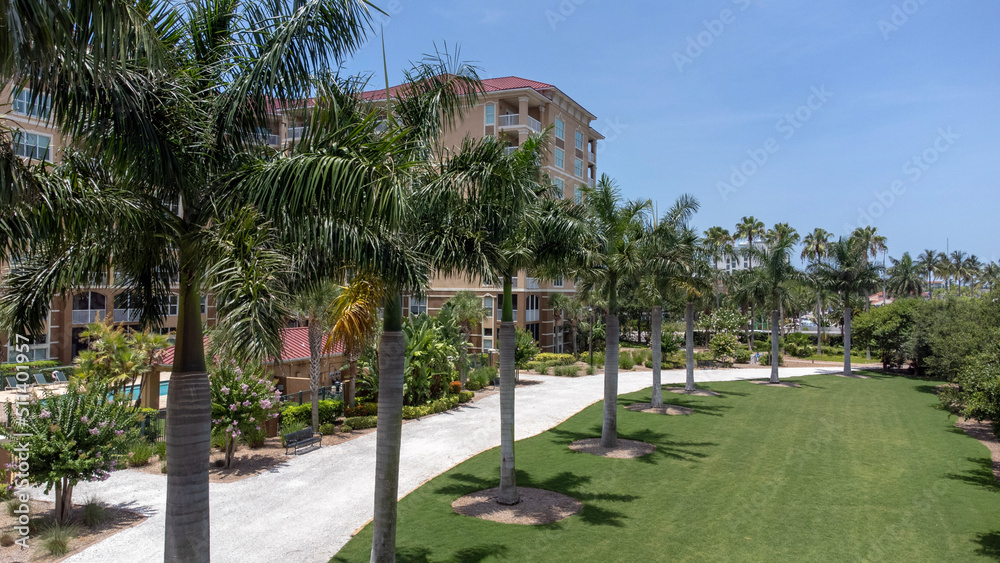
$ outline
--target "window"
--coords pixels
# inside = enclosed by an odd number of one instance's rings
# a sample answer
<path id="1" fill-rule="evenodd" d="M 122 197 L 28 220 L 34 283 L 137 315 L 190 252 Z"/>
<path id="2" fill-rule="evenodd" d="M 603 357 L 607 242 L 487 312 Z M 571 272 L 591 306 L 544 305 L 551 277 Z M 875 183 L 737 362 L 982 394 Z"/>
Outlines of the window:
<path id="1" fill-rule="evenodd" d="M 493 308 L 494 298 L 491 296 L 485 296 L 483 299 L 483 307 L 486 311 L 486 318 L 493 318 Z"/>
<path id="2" fill-rule="evenodd" d="M 564 281 L 563 276 L 559 276 L 553 280 L 553 287 L 562 288 L 564 285 Z"/>
<path id="3" fill-rule="evenodd" d="M 495 118 L 496 106 L 493 104 L 487 104 L 485 107 L 485 125 L 491 126 L 495 124 Z"/>
<path id="4" fill-rule="evenodd" d="M 486 351 L 493 349 L 493 339 L 491 338 L 483 338 L 483 344 L 482 348 L 485 352 Z"/>
<path id="5" fill-rule="evenodd" d="M 51 138 L 47 136 L 34 133 L 30 133 L 22 131 L 16 131 L 14 134 L 14 150 L 17 155 L 21 157 L 38 160 L 49 160 L 49 147 Z"/>
<path id="6" fill-rule="evenodd" d="M 582 203 L 583 199 L 583 195 L 582 188 L 581 186 L 577 186 L 574 190 L 574 199 L 575 203 L 579 204 Z"/>
<path id="7" fill-rule="evenodd" d="M 419 297 L 411 296 L 409 301 L 410 307 L 410 315 L 414 316 L 423 313 L 427 313 L 427 302 L 426 297 Z"/>
<path id="8" fill-rule="evenodd" d="M 558 139 L 564 139 L 565 127 L 564 121 L 556 117 L 555 122 L 555 137 Z"/>
<path id="9" fill-rule="evenodd" d="M 574 172 L 577 177 L 583 177 L 583 163 L 582 159 L 576 158 L 574 166 Z"/>
<path id="10" fill-rule="evenodd" d="M 47 338 L 44 334 L 26 339 L 20 338 L 16 339 L 16 342 L 12 341 L 8 348 L 7 363 L 20 363 L 47 360 L 48 356 L 49 347 L 47 343 Z M 27 349 L 23 348 L 27 344 Z M 15 348 L 15 343 L 18 348 Z"/>
<path id="11" fill-rule="evenodd" d="M 168 316 L 178 316 L 178 310 L 179 298 L 177 294 L 171 294 L 171 295 L 163 297 L 163 306 Z"/>
<path id="12" fill-rule="evenodd" d="M 565 165 L 564 163 L 565 159 L 565 154 L 563 149 L 555 148 L 555 159 L 554 163 L 557 168 L 563 169 Z"/>
<path id="13" fill-rule="evenodd" d="M 554 178 L 553 180 L 553 184 L 562 192 L 564 189 L 565 181 L 560 178 Z"/>
<path id="14" fill-rule="evenodd" d="M 488 327 L 483 329 L 483 335 L 487 337 L 492 337 L 493 335 L 493 329 Z"/>
<path id="15" fill-rule="evenodd" d="M 531 333 L 533 338 L 537 343 L 540 339 L 540 323 L 532 323 L 525 326 L 526 330 Z"/>
<path id="16" fill-rule="evenodd" d="M 118 323 L 133 322 L 137 322 L 139 318 L 139 312 L 138 303 L 134 303 L 132 298 L 125 294 L 114 295 L 114 322 Z"/>
<path id="17" fill-rule="evenodd" d="M 200 310 L 201 314 L 207 314 L 207 297 L 205 296 L 201 296 L 200 299 Z"/>
<path id="18" fill-rule="evenodd" d="M 73 324 L 89 324 L 97 321 L 99 317 L 103 318 L 106 313 L 106 295 L 96 292 L 85 292 L 74 295 L 73 300 L 73 309 L 72 318 Z"/>
<path id="19" fill-rule="evenodd" d="M 584 139 L 582 131 L 575 131 L 575 148 L 579 150 L 583 150 L 584 144 Z"/>
<path id="20" fill-rule="evenodd" d="M 17 114 L 43 119 L 47 119 L 49 115 L 51 107 L 51 101 L 47 96 L 43 99 L 36 99 L 32 108 L 32 92 L 28 89 L 22 89 L 12 100 L 12 111 Z"/>

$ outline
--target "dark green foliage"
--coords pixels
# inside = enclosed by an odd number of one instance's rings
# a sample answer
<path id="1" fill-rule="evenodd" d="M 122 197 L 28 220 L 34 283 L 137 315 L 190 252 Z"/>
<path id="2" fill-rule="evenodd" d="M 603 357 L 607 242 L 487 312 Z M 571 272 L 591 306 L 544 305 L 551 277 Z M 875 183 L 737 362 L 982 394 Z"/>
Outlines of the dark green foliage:
<path id="1" fill-rule="evenodd" d="M 869 346 L 872 353 L 880 358 L 884 369 L 898 368 L 908 363 L 910 342 L 915 325 L 918 308 L 923 304 L 913 299 L 901 299 L 887 305 L 872 308 L 868 311 L 859 313 L 852 321 L 852 337 L 858 350 Z"/>
<path id="2" fill-rule="evenodd" d="M 471 391 L 476 391 L 492 384 L 493 380 L 497 377 L 497 368 L 489 366 L 482 366 L 473 370 L 469 375 L 466 384 L 466 388 Z"/>
<path id="3" fill-rule="evenodd" d="M 524 330 L 517 328 L 515 335 L 515 367 L 518 369 L 525 369 L 528 361 L 532 360 L 539 351 L 537 344 L 530 333 Z"/>
<path id="4" fill-rule="evenodd" d="M 290 423 L 279 426 L 278 434 L 282 445 L 284 448 L 286 446 L 285 435 L 304 429 L 309 425 L 303 422 L 290 422 Z"/>
<path id="5" fill-rule="evenodd" d="M 336 433 L 336 426 L 331 423 L 320 424 L 319 432 L 324 435 L 332 435 Z"/>
<path id="6" fill-rule="evenodd" d="M 671 332 L 664 331 L 661 335 L 661 352 L 664 357 L 679 351 L 684 344 L 684 340 L 683 336 L 676 336 Z"/>
<path id="7" fill-rule="evenodd" d="M 311 423 L 311 403 L 305 403 L 301 405 L 295 404 L 286 404 L 280 412 L 280 422 L 285 423 L 296 422 Z M 334 423 L 337 418 L 344 415 L 344 406 L 343 401 L 335 399 L 318 400 L 319 420 L 321 425 L 327 423 Z"/>
<path id="8" fill-rule="evenodd" d="M 554 368 L 554 375 L 559 376 L 575 377 L 579 375 L 580 367 L 575 365 L 567 365 L 565 366 L 558 366 Z"/>
<path id="9" fill-rule="evenodd" d="M 41 369 L 59 367 L 59 362 L 52 360 L 41 360 L 39 361 L 35 361 L 23 363 L 10 363 L 0 364 L 0 376 L 9 376 L 13 375 L 18 371 L 17 366 L 27 366 L 32 374 Z M 15 361 L 12 357 L 9 361 Z"/>
<path id="10" fill-rule="evenodd" d="M 102 503 L 90 497 L 84 504 L 83 509 L 82 521 L 85 526 L 93 528 L 103 523 L 106 519 L 106 511 Z"/>
<path id="11" fill-rule="evenodd" d="M 461 391 L 459 394 L 459 403 L 466 403 L 470 401 L 474 398 L 474 391 Z"/>
<path id="12" fill-rule="evenodd" d="M 377 417 L 375 416 L 362 416 L 360 417 L 352 417 L 345 419 L 343 426 L 352 429 L 364 429 L 376 427 Z"/>
<path id="13" fill-rule="evenodd" d="M 623 350 L 619 352 L 619 368 L 623 370 L 631 370 L 635 367 L 635 362 L 632 356 L 632 354 L 627 351 Z"/>

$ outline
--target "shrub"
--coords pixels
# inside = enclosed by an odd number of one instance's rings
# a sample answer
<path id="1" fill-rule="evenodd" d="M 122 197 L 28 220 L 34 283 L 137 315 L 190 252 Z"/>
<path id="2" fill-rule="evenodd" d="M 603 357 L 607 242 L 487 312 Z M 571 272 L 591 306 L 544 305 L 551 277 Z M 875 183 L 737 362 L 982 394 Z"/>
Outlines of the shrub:
<path id="1" fill-rule="evenodd" d="M 563 366 L 559 366 L 554 369 L 554 375 L 558 376 L 562 376 L 575 377 L 579 375 L 579 367 L 574 365 L 567 365 Z"/>
<path id="2" fill-rule="evenodd" d="M 461 382 L 457 381 L 453 381 L 449 383 L 449 393 L 453 394 L 457 394 L 461 392 L 462 388 Z"/>
<path id="3" fill-rule="evenodd" d="M 714 335 L 709 345 L 711 353 L 711 359 L 725 365 L 731 365 L 735 360 L 740 347 L 738 338 L 735 334 L 722 333 Z"/>
<path id="4" fill-rule="evenodd" d="M 0 536 L 0 546 L 5 547 L 9 547 L 15 544 L 15 539 L 11 533 L 5 530 Z"/>
<path id="5" fill-rule="evenodd" d="M 154 449 L 154 454 L 161 460 L 166 459 L 166 442 L 157 442 L 153 445 Z"/>
<path id="6" fill-rule="evenodd" d="M 489 366 L 482 366 L 473 370 L 470 374 L 467 381 L 466 388 L 472 391 L 475 391 L 483 388 L 489 385 L 497 376 L 497 368 Z"/>
<path id="7" fill-rule="evenodd" d="M 357 417 L 350 417 L 344 420 L 344 425 L 352 429 L 364 429 L 376 427 L 376 416 L 361 416 Z"/>
<path id="8" fill-rule="evenodd" d="M 143 439 L 137 439 L 130 445 L 127 460 L 127 464 L 131 467 L 139 467 L 144 466 L 148 463 L 154 452 L 153 447 L 149 442 Z"/>
<path id="9" fill-rule="evenodd" d="M 527 362 L 533 359 L 533 357 L 540 351 L 530 332 L 517 328 L 515 335 L 515 367 L 518 369 L 524 369 Z"/>
<path id="10" fill-rule="evenodd" d="M 96 527 L 106 520 L 106 512 L 104 507 L 98 500 L 91 498 L 84 503 L 83 510 L 82 521 L 87 527 L 92 528 Z"/>
<path id="11" fill-rule="evenodd" d="M 587 365 L 586 370 L 587 375 L 594 375 L 595 371 L 595 370 L 594 366 Z"/>
<path id="12" fill-rule="evenodd" d="M 771 357 L 770 353 L 765 353 L 761 355 L 761 359 L 760 361 L 762 366 L 771 366 Z M 779 354 L 778 361 L 778 365 L 780 366 L 784 365 L 784 357 Z"/>
<path id="13" fill-rule="evenodd" d="M 286 447 L 285 435 L 304 429 L 307 425 L 305 423 L 297 422 L 291 422 L 293 423 L 285 424 L 281 425 L 279 429 L 279 434 L 281 442 L 282 447 Z"/>
<path id="14" fill-rule="evenodd" d="M 251 366 L 244 369 L 232 364 L 210 366 L 212 428 L 224 438 L 225 467 L 231 467 L 237 444 L 243 435 L 252 430 L 260 430 L 268 419 L 279 417 L 279 404 L 280 392 L 275 390 L 273 382 L 260 366 Z"/>
<path id="15" fill-rule="evenodd" d="M 161 475 L 162 474 L 166 474 L 168 471 L 167 465 L 167 461 L 166 460 L 162 460 L 160 464 Z"/>
<path id="16" fill-rule="evenodd" d="M 347 418 L 354 418 L 361 417 L 376 416 L 378 411 L 378 407 L 377 403 L 360 403 L 353 407 L 349 407 L 344 410 L 344 416 Z"/>
<path id="17" fill-rule="evenodd" d="M 434 413 L 433 408 L 429 405 L 422 405 L 420 406 L 403 406 L 402 411 L 402 418 L 407 420 L 420 418 L 424 416 L 428 416 Z"/>
<path id="18" fill-rule="evenodd" d="M 466 403 L 470 401 L 474 398 L 474 392 L 470 391 L 461 391 L 459 394 L 459 403 Z"/>
<path id="19" fill-rule="evenodd" d="M 735 357 L 735 363 L 742 364 L 750 364 L 751 355 L 750 351 L 748 347 L 741 344 L 736 352 Z"/>
<path id="20" fill-rule="evenodd" d="M 530 361 L 525 364 L 525 367 L 527 370 L 534 371 L 540 374 L 545 375 L 548 369 L 548 364 L 544 362 L 538 361 Z"/>
<path id="21" fill-rule="evenodd" d="M 556 366 L 563 366 L 575 363 L 575 359 L 572 354 L 542 353 L 535 355 L 534 360 L 540 362 L 546 362 Z"/>
<path id="22" fill-rule="evenodd" d="M 678 337 L 672 332 L 665 331 L 661 333 L 661 351 L 664 356 L 670 355 L 678 351 L 681 347 L 683 343 L 683 337 Z"/>
<path id="23" fill-rule="evenodd" d="M 18 372 L 17 367 L 20 366 L 27 366 L 29 372 L 34 372 L 42 369 L 58 367 L 60 362 L 52 360 L 40 360 L 38 361 L 34 361 L 22 363 L 13 363 L 0 364 L 0 375 L 5 376 L 13 376 Z M 14 358 L 13 357 L 8 360 L 14 362 Z"/>
<path id="24" fill-rule="evenodd" d="M 623 370 L 631 370 L 634 368 L 635 364 L 631 354 L 626 351 L 621 351 L 619 357 L 619 368 Z"/>
<path id="25" fill-rule="evenodd" d="M 295 404 L 285 404 L 282 408 L 280 418 L 281 423 L 292 422 L 302 422 L 308 425 L 311 425 L 312 410 L 311 403 L 305 403 L 301 405 Z M 343 401 L 335 399 L 318 400 L 318 407 L 319 421 L 321 425 L 325 423 L 334 423 L 338 417 L 343 415 L 345 410 Z"/>
<path id="26" fill-rule="evenodd" d="M 254 449 L 262 447 L 266 443 L 267 435 L 267 429 L 263 426 L 248 429 L 242 436 L 243 441 L 249 448 Z"/>
<path id="27" fill-rule="evenodd" d="M 57 524 L 53 524 L 42 529 L 39 537 L 42 545 L 50 555 L 57 556 L 64 555 L 69 552 L 69 540 L 80 534 L 80 529 L 77 525 L 67 524 L 61 525 Z"/>
<path id="28" fill-rule="evenodd" d="M 593 365 L 598 366 L 604 366 L 605 362 L 605 356 L 604 352 L 595 351 L 593 355 Z M 586 357 L 586 361 L 590 362 L 589 361 L 589 353 Z"/>
<path id="29" fill-rule="evenodd" d="M 21 504 L 18 499 L 11 499 L 6 503 L 8 515 L 15 518 L 17 517 L 17 513 L 15 512 Z"/>
<path id="30" fill-rule="evenodd" d="M 325 423 L 320 426 L 319 431 L 322 435 L 332 435 L 336 433 L 336 426 L 332 423 Z"/>

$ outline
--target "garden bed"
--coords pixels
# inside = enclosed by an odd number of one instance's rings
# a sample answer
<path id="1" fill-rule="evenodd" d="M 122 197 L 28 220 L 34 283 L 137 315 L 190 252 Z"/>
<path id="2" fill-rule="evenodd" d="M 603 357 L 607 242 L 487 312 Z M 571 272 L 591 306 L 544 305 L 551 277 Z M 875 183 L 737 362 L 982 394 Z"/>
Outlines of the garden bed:
<path id="1" fill-rule="evenodd" d="M 82 524 L 83 506 L 75 505 L 71 518 L 79 527 L 79 533 L 68 540 L 68 552 L 58 556 L 50 555 L 39 536 L 39 532 L 33 532 L 27 541 L 28 548 L 23 549 L 17 544 L 4 547 L 0 545 L 0 563 L 11 563 L 31 561 L 53 562 L 61 561 L 78 552 L 123 530 L 136 525 L 145 520 L 146 516 L 134 511 L 104 506 L 104 519 L 92 528 Z M 54 502 L 33 500 L 29 504 L 32 518 L 39 518 L 51 522 L 54 506 Z M 14 539 L 21 537 L 11 529 L 15 521 L 5 505 L 0 513 L 0 529 Z"/>

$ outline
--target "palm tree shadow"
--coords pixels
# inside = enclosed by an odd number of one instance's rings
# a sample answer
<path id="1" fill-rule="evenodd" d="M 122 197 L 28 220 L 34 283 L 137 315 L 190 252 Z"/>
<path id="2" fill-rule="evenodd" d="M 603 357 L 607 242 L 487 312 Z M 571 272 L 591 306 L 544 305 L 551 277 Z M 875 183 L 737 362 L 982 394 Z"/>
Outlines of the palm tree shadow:
<path id="1" fill-rule="evenodd" d="M 401 563 L 429 563 L 430 561 L 429 557 L 431 553 L 431 550 L 425 547 L 415 547 L 405 546 L 405 547 L 396 547 L 396 560 Z"/>
<path id="2" fill-rule="evenodd" d="M 477 491 L 492 488 L 499 485 L 498 480 L 489 480 L 478 477 L 474 475 L 463 473 L 457 473 L 446 476 L 454 482 L 435 489 L 434 493 L 449 496 L 462 496 Z"/>
<path id="3" fill-rule="evenodd" d="M 998 482 L 994 472 L 994 462 L 989 458 L 967 458 L 967 460 L 978 466 L 962 474 L 948 473 L 943 477 L 954 480 L 963 481 L 972 485 L 994 492 L 1000 492 L 1000 482 Z"/>
<path id="4" fill-rule="evenodd" d="M 483 544 L 464 548 L 458 551 L 451 560 L 457 563 L 477 563 L 494 556 L 501 559 L 505 558 L 508 551 L 507 546 L 499 544 Z"/>
<path id="5" fill-rule="evenodd" d="M 980 546 L 975 553 L 982 556 L 991 558 L 995 560 L 1000 560 L 1000 532 L 985 533 L 977 534 L 975 541 Z"/>

